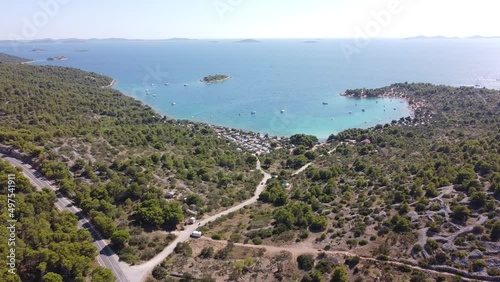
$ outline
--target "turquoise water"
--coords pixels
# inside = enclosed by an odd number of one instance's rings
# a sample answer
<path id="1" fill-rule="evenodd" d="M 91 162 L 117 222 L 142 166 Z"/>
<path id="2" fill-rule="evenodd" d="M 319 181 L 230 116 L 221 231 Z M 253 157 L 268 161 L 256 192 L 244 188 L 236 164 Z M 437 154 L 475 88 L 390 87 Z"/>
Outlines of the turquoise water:
<path id="1" fill-rule="evenodd" d="M 382 87 L 396 82 L 427 82 L 457 86 L 478 84 L 491 88 L 500 88 L 500 40 L 375 40 L 348 61 L 340 49 L 343 40 L 321 40 L 316 44 L 306 44 L 299 40 L 264 40 L 260 43 L 245 44 L 224 40 L 215 43 L 206 40 L 180 42 L 164 41 L 124 41 L 120 42 L 100 41 L 71 44 L 21 44 L 14 49 L 9 44 L 0 44 L 0 50 L 11 54 L 41 60 L 36 64 L 49 64 L 75 67 L 108 75 L 118 80 L 115 88 L 151 106 L 160 113 L 179 119 L 188 119 L 281 136 L 287 136 L 297 133 L 313 134 L 324 140 L 330 134 L 349 128 L 358 127 L 365 128 L 410 115 L 407 103 L 393 99 L 349 99 L 338 95 L 346 89 Z M 223 83 L 210 85 L 199 83 L 200 79 L 207 74 L 228 74 L 233 78 Z M 69 61 L 47 62 L 45 58 L 60 55 L 69 57 Z M 29 52 L 35 48 L 43 48 L 46 52 Z M 72 52 L 78 49 L 85 49 L 89 52 Z M 145 95 L 148 88 L 151 95 Z"/>

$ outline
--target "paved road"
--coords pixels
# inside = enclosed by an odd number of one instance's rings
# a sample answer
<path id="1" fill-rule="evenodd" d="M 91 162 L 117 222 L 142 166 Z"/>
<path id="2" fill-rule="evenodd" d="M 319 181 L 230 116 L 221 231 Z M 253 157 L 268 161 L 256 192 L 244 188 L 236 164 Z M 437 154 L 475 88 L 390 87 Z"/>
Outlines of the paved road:
<path id="1" fill-rule="evenodd" d="M 270 174 L 262 170 L 260 162 L 258 159 L 256 168 L 264 174 L 264 177 L 256 188 L 255 192 L 253 197 L 239 204 L 219 213 L 199 221 L 199 224 L 189 225 L 185 227 L 185 230 L 181 231 L 178 237 L 160 253 L 150 260 L 140 265 L 130 266 L 122 261 L 120 264 L 127 277 L 132 281 L 143 281 L 148 274 L 152 271 L 155 266 L 159 264 L 174 251 L 174 249 L 178 243 L 183 242 L 190 238 L 191 233 L 197 229 L 223 216 L 241 209 L 244 207 L 255 203 L 264 189 L 266 181 L 271 178 Z"/>
<path id="2" fill-rule="evenodd" d="M 89 231 L 94 239 L 94 243 L 100 255 L 97 258 L 99 264 L 104 267 L 111 269 L 117 280 L 115 281 L 125 282 L 129 281 L 120 267 L 119 263 L 119 259 L 110 248 L 107 243 L 94 228 L 88 220 L 83 215 L 82 211 L 72 204 L 71 200 L 65 197 L 53 186 L 51 182 L 47 180 L 39 173 L 31 167 L 31 165 L 23 163 L 17 159 L 9 157 L 0 153 L 0 157 L 7 161 L 14 166 L 21 167 L 23 171 L 23 173 L 38 190 L 47 187 L 55 192 L 57 196 L 57 201 L 55 204 L 56 208 L 61 211 L 66 210 L 78 216 L 78 227 L 83 228 Z"/>

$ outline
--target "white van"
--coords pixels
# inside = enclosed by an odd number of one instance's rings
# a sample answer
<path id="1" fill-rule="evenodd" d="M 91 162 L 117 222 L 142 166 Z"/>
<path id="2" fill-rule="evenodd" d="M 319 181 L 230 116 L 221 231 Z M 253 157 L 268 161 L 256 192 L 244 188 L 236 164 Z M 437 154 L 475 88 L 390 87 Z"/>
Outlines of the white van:
<path id="1" fill-rule="evenodd" d="M 191 233 L 191 237 L 196 238 L 200 238 L 202 235 L 203 234 L 199 231 L 194 231 Z"/>

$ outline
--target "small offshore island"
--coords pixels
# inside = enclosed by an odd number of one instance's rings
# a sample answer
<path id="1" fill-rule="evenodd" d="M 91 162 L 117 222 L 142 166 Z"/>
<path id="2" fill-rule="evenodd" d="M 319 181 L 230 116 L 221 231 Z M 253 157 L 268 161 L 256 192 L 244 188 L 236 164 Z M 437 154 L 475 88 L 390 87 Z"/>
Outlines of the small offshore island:
<path id="1" fill-rule="evenodd" d="M 54 56 L 56 57 L 51 57 L 47 58 L 47 61 L 64 61 L 68 60 L 68 57 L 62 56 Z"/>
<path id="2" fill-rule="evenodd" d="M 227 75 L 217 74 L 216 75 L 212 75 L 206 76 L 200 80 L 201 82 L 210 84 L 213 83 L 217 83 L 225 81 L 230 79 L 231 77 Z"/>

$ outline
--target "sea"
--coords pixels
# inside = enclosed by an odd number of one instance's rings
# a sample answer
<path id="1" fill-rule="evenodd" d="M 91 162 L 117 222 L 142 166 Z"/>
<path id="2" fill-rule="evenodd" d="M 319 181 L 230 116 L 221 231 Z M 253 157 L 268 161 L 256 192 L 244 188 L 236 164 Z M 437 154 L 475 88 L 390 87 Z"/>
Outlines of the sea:
<path id="1" fill-rule="evenodd" d="M 288 136 L 299 133 L 316 135 L 321 141 L 327 139 L 329 135 L 351 128 L 367 128 L 412 115 L 406 101 L 388 98 L 374 99 L 355 99 L 339 96 L 347 89 L 384 87 L 397 82 L 424 82 L 457 86 L 472 86 L 500 89 L 500 39 L 376 39 L 362 44 L 352 39 L 264 39 L 254 43 L 241 43 L 235 40 L 91 40 L 83 42 L 73 41 L 69 43 L 46 43 L 0 44 L 0 51 L 35 60 L 32 64 L 68 66 L 107 75 L 116 80 L 114 88 L 150 106 L 163 115 L 173 118 L 190 120 L 277 136 Z M 221 74 L 231 76 L 230 80 L 214 84 L 206 84 L 199 81 L 206 75 Z M 66 56 L 67 61 L 47 61 L 47 57 Z M 32 52 L 42 48 L 44 52 Z"/>

